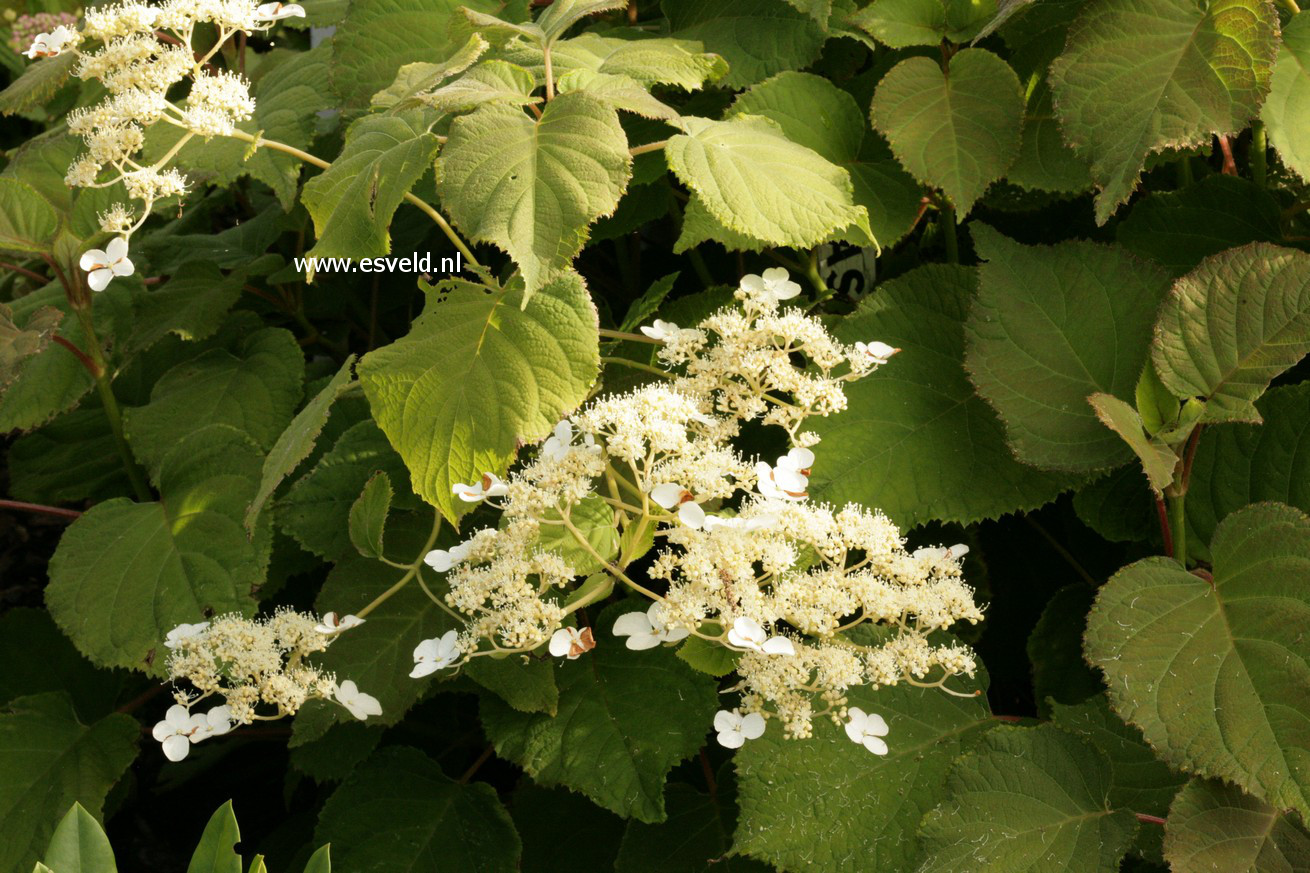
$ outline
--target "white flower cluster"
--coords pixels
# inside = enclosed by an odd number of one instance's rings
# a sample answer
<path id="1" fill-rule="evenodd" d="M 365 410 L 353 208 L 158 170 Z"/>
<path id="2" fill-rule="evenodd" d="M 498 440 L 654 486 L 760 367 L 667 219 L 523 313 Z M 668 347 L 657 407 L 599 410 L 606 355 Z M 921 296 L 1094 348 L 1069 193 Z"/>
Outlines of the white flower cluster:
<path id="1" fill-rule="evenodd" d="M 339 634 L 363 623 L 363 619 L 350 615 L 340 617 L 330 612 L 320 618 L 287 609 L 280 609 L 268 617 L 251 619 L 234 613 L 201 623 L 180 625 L 169 632 L 164 644 L 170 651 L 167 664 L 169 678 L 176 683 L 183 679 L 192 687 L 174 690 L 175 704 L 153 731 L 169 760 L 178 761 L 185 757 L 190 745 L 258 720 L 273 720 L 294 714 L 311 698 L 337 702 L 359 720 L 382 714 L 380 703 L 349 680 L 338 683 L 336 677 L 307 662 L 310 655 L 325 650 Z M 223 697 L 223 703 L 204 714 L 193 714 L 191 709 L 212 696 Z"/>
<path id="2" fill-rule="evenodd" d="M 125 1 L 86 10 L 82 32 L 63 26 L 37 36 L 25 54 L 32 59 L 52 57 L 73 49 L 80 56 L 74 72 L 79 78 L 98 81 L 107 93 L 99 103 L 71 111 L 67 120 L 69 131 L 83 139 L 87 150 L 68 167 L 65 180 L 69 186 L 105 188 L 121 184 L 132 203 L 119 202 L 100 216 L 102 230 L 121 239 L 127 271 L 112 270 L 89 282 L 93 290 L 100 291 L 114 276 L 131 275 L 131 262 L 125 258 L 127 240 L 145 221 L 157 201 L 187 193 L 187 179 L 168 164 L 192 138 L 231 134 L 238 123 L 252 117 L 254 106 L 247 80 L 237 74 L 214 69 L 210 62 L 232 35 L 266 30 L 279 20 L 305 14 L 297 4 L 257 4 L 252 0 L 168 0 L 157 7 L 138 0 Z M 155 161 L 146 164 L 141 156 L 147 129 L 161 122 L 178 128 L 171 147 Z M 213 45 L 201 53 L 193 47 L 193 38 L 201 25 L 212 25 L 217 35 Z M 189 80 L 191 85 L 183 105 L 169 99 L 176 86 Z M 92 259 L 97 266 L 86 270 L 103 269 L 103 259 Z M 85 52 L 76 49 L 80 42 L 92 44 Z"/>
<path id="3" fill-rule="evenodd" d="M 878 754 L 886 753 L 884 719 L 846 706 L 849 688 L 904 683 L 933 688 L 977 668 L 972 653 L 963 646 L 929 640 L 933 632 L 983 617 L 959 571 L 964 547 L 907 552 L 898 528 L 882 514 L 854 505 L 837 508 L 812 502 L 807 492 L 817 438 L 800 429 L 807 418 L 845 408 L 843 385 L 885 364 L 898 350 L 877 341 L 848 346 L 833 338 L 819 321 L 781 303 L 800 292 L 782 269 L 742 279 L 735 304 L 716 311 L 693 329 L 661 321 L 642 331 L 661 344 L 660 358 L 670 372 L 666 382 L 595 400 L 555 430 L 530 460 L 502 481 L 491 474 L 453 489 L 463 501 L 486 501 L 504 513 L 499 528 L 482 530 L 451 549 L 430 552 L 425 563 L 447 577 L 446 604 L 467 619 L 463 629 L 420 644 L 414 653 L 415 677 L 458 666 L 473 657 L 529 652 L 545 644 L 553 657 L 578 658 L 598 644 L 589 627 L 574 627 L 570 617 L 607 588 L 575 585 L 575 570 L 561 557 L 560 542 L 652 602 L 648 610 L 621 615 L 612 630 L 630 649 L 643 650 L 696 637 L 736 651 L 740 708 L 718 713 L 714 726 L 722 743 L 732 748 L 763 734 L 767 719 L 777 719 L 788 737 L 809 737 L 816 715 L 844 724 L 851 739 Z M 772 463 L 743 457 L 731 442 L 751 420 L 781 426 L 793 447 Z M 617 556 L 597 551 L 595 505 L 603 504 L 623 544 Z M 655 554 L 640 582 L 627 572 L 632 562 L 653 547 Z"/>

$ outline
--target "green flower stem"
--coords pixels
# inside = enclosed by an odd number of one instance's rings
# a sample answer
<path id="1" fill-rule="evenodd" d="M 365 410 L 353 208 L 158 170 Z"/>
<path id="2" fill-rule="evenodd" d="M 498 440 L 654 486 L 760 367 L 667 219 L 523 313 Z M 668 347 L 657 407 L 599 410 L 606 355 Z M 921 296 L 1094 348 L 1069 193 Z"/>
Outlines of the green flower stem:
<path id="1" fill-rule="evenodd" d="M 434 523 L 428 538 L 413 563 L 409 565 L 405 574 L 395 584 L 379 595 L 371 602 L 354 614 L 358 617 L 364 618 L 391 597 L 402 589 L 413 579 L 418 575 L 420 566 L 422 566 L 426 555 L 432 548 L 438 538 L 442 524 L 442 517 L 439 512 L 434 511 Z"/>
<path id="2" fill-rule="evenodd" d="M 602 557 L 571 521 L 568 513 L 560 513 L 564 525 L 576 542 L 608 572 L 616 579 L 621 581 L 632 589 L 655 601 L 662 601 L 663 597 L 635 582 L 620 569 Z M 574 608 L 580 604 L 573 604 Z"/>
<path id="3" fill-rule="evenodd" d="M 954 206 L 947 202 L 943 202 L 939 215 L 939 224 L 943 239 L 948 263 L 955 264 L 959 263 L 959 253 L 956 220 L 956 212 Z"/>
<path id="4" fill-rule="evenodd" d="M 631 157 L 635 157 L 647 153 L 660 150 L 667 146 L 668 139 L 660 141 L 654 142 L 631 148 L 629 151 Z"/>
<path id="5" fill-rule="evenodd" d="M 1172 535 L 1174 556 L 1185 569 L 1187 565 L 1186 540 L 1185 493 L 1173 495 L 1168 495 L 1166 499 L 1169 517 L 1169 525 Z"/>
<path id="6" fill-rule="evenodd" d="M 459 236 L 440 212 L 411 192 L 406 192 L 404 199 L 428 215 L 460 253 L 468 264 L 475 268 L 482 269 L 482 265 L 464 241 Z M 321 169 L 327 170 L 332 164 L 309 153 L 290 145 L 261 137 L 257 137 L 240 130 L 234 130 L 230 136 L 258 147 L 265 147 L 288 154 Z"/>
<path id="7" fill-rule="evenodd" d="M 1261 188 L 1267 187 L 1267 132 L 1263 121 L 1258 119 L 1252 122 L 1252 140 L 1249 155 L 1249 166 L 1253 181 Z"/>
<path id="8" fill-rule="evenodd" d="M 1293 15 L 1298 14 L 1301 10 L 1296 0 L 1282 0 L 1284 7 Z"/>
<path id="9" fill-rule="evenodd" d="M 88 306 L 73 305 L 73 310 L 82 326 L 87 342 L 92 367 L 88 368 L 96 384 L 115 444 L 136 497 L 142 502 L 149 502 L 154 499 L 143 474 L 137 463 L 124 435 L 121 412 L 113 392 L 101 346 L 92 323 L 91 312 Z"/>
<path id="10" fill-rule="evenodd" d="M 658 345 L 662 344 L 660 342 L 644 335 L 608 329 L 604 328 L 600 328 L 598 332 L 601 337 Z"/>
<path id="11" fill-rule="evenodd" d="M 624 366 L 657 375 L 666 379 L 672 379 L 672 375 L 665 371 L 652 366 L 624 358 L 616 357 L 603 357 L 599 358 L 603 363 Z"/>

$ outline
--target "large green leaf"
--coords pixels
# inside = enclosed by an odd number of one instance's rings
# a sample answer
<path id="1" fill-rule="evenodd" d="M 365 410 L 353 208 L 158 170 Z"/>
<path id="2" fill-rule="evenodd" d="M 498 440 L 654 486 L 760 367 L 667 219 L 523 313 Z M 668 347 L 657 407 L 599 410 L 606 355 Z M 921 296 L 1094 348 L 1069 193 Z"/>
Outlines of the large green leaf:
<path id="1" fill-rule="evenodd" d="M 1280 207 L 1269 193 L 1252 182 L 1235 176 L 1218 174 L 1206 177 L 1196 184 L 1178 192 L 1153 192 L 1136 204 L 1116 229 L 1117 240 L 1131 251 L 1159 263 L 1177 276 L 1194 268 L 1207 256 L 1250 242 L 1276 242 L 1282 238 Z"/>
<path id="2" fill-rule="evenodd" d="M 1168 558 L 1147 558 L 1120 571 L 1101 590 L 1088 622 L 1086 658 L 1105 672 L 1115 711 L 1140 729 L 1160 756 L 1178 769 L 1227 780 L 1276 805 L 1310 814 L 1310 655 L 1302 631 L 1310 619 L 1310 518 L 1292 507 L 1263 502 L 1231 514 L 1218 526 L 1211 547 L 1214 560 L 1213 582 L 1204 580 Z"/>
<path id="3" fill-rule="evenodd" d="M 234 849 L 240 838 L 240 832 L 232 806 L 232 801 L 228 801 L 218 808 L 208 821 L 189 863 L 187 873 L 241 873 L 243 865 L 241 856 Z"/>
<path id="4" fill-rule="evenodd" d="M 997 10 L 996 0 L 882 0 L 874 0 L 851 20 L 879 41 L 892 48 L 906 48 L 912 46 L 937 46 L 944 40 L 956 43 L 965 43 L 975 38 Z"/>
<path id="5" fill-rule="evenodd" d="M 774 868 L 752 859 L 731 853 L 737 816 L 732 797 L 733 781 L 726 767 L 720 773 L 713 795 L 704 795 L 685 783 L 673 783 L 666 789 L 667 820 L 656 825 L 634 820 L 628 822 L 617 857 L 612 864 L 615 873 L 767 873 Z"/>
<path id="6" fill-rule="evenodd" d="M 306 255 L 313 257 L 376 257 L 390 253 L 390 223 L 403 198 L 425 173 L 438 147 L 437 137 L 428 131 L 422 115 L 417 112 L 364 117 L 349 128 L 342 153 L 327 170 L 304 185 L 302 199 L 314 221 L 317 243 Z"/>
<path id="7" fill-rule="evenodd" d="M 189 341 L 206 339 L 218 331 L 229 311 L 240 297 L 244 278 L 238 271 L 224 275 L 209 261 L 190 261 L 178 268 L 160 288 L 147 290 L 133 300 L 134 318 L 132 332 L 126 341 L 129 351 L 145 350 L 171 333 Z"/>
<path id="8" fill-rule="evenodd" d="M 1038 247 L 1022 246 L 985 227 L 974 224 L 973 234 L 979 254 L 986 262 L 981 268 L 981 289 L 967 325 L 966 364 L 981 395 L 996 408 L 1005 423 L 1011 444 L 1022 461 L 1045 467 L 1086 472 L 1118 465 L 1132 456 L 1125 443 L 1098 420 L 1087 397 L 1100 391 L 1131 402 L 1146 357 L 1156 312 L 1169 284 L 1163 271 L 1118 249 L 1079 240 Z"/>
<path id="9" fill-rule="evenodd" d="M 12 178 L 0 178 L 0 251 L 31 253 L 49 253 L 60 225 L 60 214 L 31 186 Z"/>
<path id="10" fill-rule="evenodd" d="M 112 710 L 128 676 L 123 672 L 106 672 L 95 667 L 77 652 L 71 641 L 60 632 L 46 610 L 26 607 L 9 608 L 0 618 L 0 663 L 6 663 L 6 668 L 0 676 L 0 705 L 22 696 L 58 691 L 68 692 L 82 720 L 93 720 Z"/>
<path id="11" fill-rule="evenodd" d="M 1002 176 L 1018 154 L 1023 116 L 1023 95 L 1017 76 L 1003 60 L 984 49 L 965 49 L 952 57 L 946 72 L 936 61 L 921 57 L 909 58 L 892 69 L 879 84 L 872 103 L 873 126 L 887 136 L 896 157 L 918 180 L 943 190 L 963 217 L 991 183 Z"/>
<path id="12" fill-rule="evenodd" d="M 1222 782 L 1197 779 L 1187 785 L 1174 801 L 1165 828 L 1165 856 L 1173 873 L 1212 873 L 1216 871 L 1246 871 L 1250 873 L 1305 873 L 1310 870 L 1310 836 L 1296 820 L 1260 800 Z"/>
<path id="13" fill-rule="evenodd" d="M 540 119 L 533 119 L 518 108 L 490 104 L 453 122 L 438 165 L 438 188 L 444 206 L 467 237 L 497 244 L 512 256 L 525 277 L 529 296 L 567 269 L 586 241 L 588 228 L 597 218 L 613 213 L 632 173 L 627 141 L 615 110 L 582 92 L 557 95 L 544 109 Z"/>
<path id="14" fill-rule="evenodd" d="M 728 62 L 728 72 L 719 83 L 732 88 L 746 87 L 781 71 L 804 68 L 817 59 L 825 39 L 823 28 L 810 17 L 782 0 L 721 0 L 711 3 L 700 0 L 662 0 L 661 5 L 675 37 L 700 41 L 707 51 L 719 54 Z"/>
<path id="15" fill-rule="evenodd" d="M 1151 355 L 1163 383 L 1180 398 L 1197 396 L 1207 399 L 1203 422 L 1261 421 L 1253 402 L 1263 393 L 1271 380 L 1310 352 L 1310 255 L 1258 242 L 1211 257 L 1178 282 L 1161 310 Z"/>
<path id="16" fill-rule="evenodd" d="M 759 116 L 738 115 L 724 122 L 688 116 L 680 121 L 684 132 L 671 138 L 664 152 L 672 170 L 695 194 L 713 218 L 731 230 L 776 246 L 811 247 L 853 224 L 869 232 L 867 212 L 853 203 L 850 173 L 810 149 L 787 138 L 775 122 Z"/>
<path id="17" fill-rule="evenodd" d="M 1233 424 L 1204 430 L 1194 457 L 1189 490 L 1185 501 L 1189 552 L 1201 560 L 1210 561 L 1209 544 L 1219 523 L 1230 513 L 1256 501 L 1278 501 L 1310 513 L 1310 382 L 1272 389 L 1257 402 L 1257 408 L 1264 421 L 1263 425 Z"/>
<path id="18" fill-rule="evenodd" d="M 365 762 L 330 797 L 320 813 L 314 842 L 331 844 L 334 866 L 357 873 L 397 873 L 407 871 L 461 870 L 470 873 L 514 873 L 518 868 L 521 844 L 510 817 L 498 800 L 494 789 L 484 784 L 462 785 L 445 776 L 437 763 L 416 749 L 401 746 L 382 749 Z"/>
<path id="19" fill-rule="evenodd" d="M 483 697 L 481 709 L 484 729 L 499 755 L 516 763 L 541 785 L 561 784 L 586 795 L 595 803 L 624 816 L 651 823 L 665 819 L 664 782 L 673 765 L 695 753 L 703 744 L 718 702 L 713 680 L 683 664 L 668 648 L 631 652 L 609 631 L 619 614 L 636 608 L 632 602 L 617 604 L 602 612 L 594 625 L 597 647 L 577 660 L 564 662 L 557 672 L 560 696 L 556 716 L 518 712 L 494 698 Z"/>
<path id="20" fill-rule="evenodd" d="M 648 86 L 673 85 L 686 90 L 697 90 L 708 80 L 718 79 L 729 69 L 721 56 L 704 52 L 700 41 L 651 37 L 640 31 L 617 30 L 606 33 L 622 34 L 624 38 L 592 32 L 585 32 L 555 44 L 552 54 L 552 67 L 557 78 L 579 70 L 627 77 Z M 515 45 L 504 53 L 507 59 L 530 69 L 540 78 L 544 78 L 544 60 L 539 46 Z"/>
<path id="21" fill-rule="evenodd" d="M 157 470 L 165 455 L 185 436 L 210 424 L 228 425 L 244 432 L 260 447 L 271 447 L 288 423 L 302 392 L 304 357 L 292 334 L 284 329 L 266 328 L 244 337 L 231 348 L 213 348 L 168 370 L 154 386 L 148 405 L 127 409 L 124 415 L 125 430 L 136 457 L 152 471 Z"/>
<path id="22" fill-rule="evenodd" d="M 964 322 L 977 287 L 977 270 L 958 266 L 928 265 L 882 285 L 836 327 L 836 336 L 847 343 L 878 340 L 903 350 L 879 371 L 846 387 L 848 408 L 839 415 L 813 419 L 809 429 L 821 436 L 810 484 L 815 496 L 839 505 L 852 501 L 878 507 L 905 528 L 933 519 L 968 522 L 1044 505 L 1070 484 L 1070 477 L 1034 470 L 1015 461 L 995 412 L 975 394 L 964 369 Z"/>
<path id="23" fill-rule="evenodd" d="M 74 802 L 73 806 L 60 821 L 53 834 L 44 855 L 43 862 L 54 873 L 117 873 L 117 867 L 112 848 L 99 822 L 79 802 Z"/>
<path id="24" fill-rule="evenodd" d="M 54 306 L 42 306 L 30 314 L 21 327 L 16 324 L 9 306 L 0 303 L 0 391 L 5 388 L 19 376 L 23 362 L 46 349 L 53 340 L 60 323 L 66 314 Z"/>
<path id="25" fill-rule="evenodd" d="M 1239 132 L 1257 112 L 1268 88 L 1277 42 L 1277 17 L 1271 5 L 1260 0 L 1217 0 L 1203 6 L 1190 0 L 1101 0 L 1087 5 L 1071 30 L 1067 48 L 1050 69 L 1057 112 L 1065 138 L 1090 161 L 1094 179 L 1101 190 L 1096 199 L 1096 218 L 1101 224 L 1131 195 L 1148 155 L 1169 148 L 1208 145 L 1213 134 Z"/>
<path id="26" fill-rule="evenodd" d="M 1297 13 L 1282 29 L 1282 40 L 1270 84 L 1270 91 L 1260 113 L 1267 127 L 1269 140 L 1275 148 L 1285 164 L 1305 179 L 1310 179 L 1310 142 L 1305 135 L 1306 125 L 1310 118 L 1310 15 Z"/>
<path id="27" fill-rule="evenodd" d="M 909 870 L 917 854 L 919 822 L 925 812 L 947 797 L 944 783 L 951 764 L 993 721 L 984 698 L 953 697 L 938 690 L 897 686 L 875 690 L 862 686 L 849 691 L 850 705 L 881 715 L 889 726 L 887 756 L 875 756 L 826 718 L 815 718 L 813 737 L 804 740 L 784 739 L 776 723 L 759 739 L 748 742 L 736 756 L 740 810 L 735 848 L 785 869 L 818 871 Z M 982 687 L 984 683 L 960 680 L 959 692 Z"/>
<path id="28" fill-rule="evenodd" d="M 159 474 L 160 503 L 136 503 L 121 497 L 97 504 L 69 526 L 51 559 L 46 603 L 57 623 L 85 655 L 101 665 L 160 670 L 163 660 L 162 642 L 167 632 L 179 624 L 198 621 L 211 614 L 254 611 L 252 592 L 263 583 L 269 548 L 268 530 L 258 531 L 252 542 L 240 523 L 257 483 L 262 453 L 240 433 L 221 425 L 204 428 L 182 440 L 164 457 Z"/>
<path id="29" fill-rule="evenodd" d="M 28 67 L 22 74 L 0 93 L 0 115 L 10 115 L 32 109 L 48 102 L 70 77 L 79 57 L 78 53 L 69 51 L 52 58 L 42 59 Z"/>
<path id="30" fill-rule="evenodd" d="M 1088 742 L 1052 725 L 1033 728 L 1001 727 L 984 736 L 977 750 L 957 762 L 948 779 L 948 797 L 923 820 L 923 838 L 927 856 L 918 873 L 1050 873 L 1116 873 L 1138 825 L 1131 811 L 1111 808 L 1112 771 L 1109 760 Z"/>
<path id="31" fill-rule="evenodd" d="M 436 88 L 448 79 L 468 69 L 489 47 L 489 43 L 476 32 L 456 53 L 440 63 L 416 62 L 403 65 L 399 70 L 392 84 L 372 97 L 370 103 L 372 108 L 393 112 L 411 108 L 419 104 L 421 95 Z"/>
<path id="32" fill-rule="evenodd" d="M 351 506 L 348 517 L 349 537 L 356 550 L 366 557 L 375 558 L 384 558 L 384 534 L 388 515 L 390 511 L 393 492 L 389 478 L 384 471 L 379 471 L 370 478 L 358 498 Z"/>
<path id="33" fill-rule="evenodd" d="M 140 726 L 132 716 L 114 713 L 88 726 L 78 721 L 67 695 L 54 693 L 20 698 L 0 712 L 0 813 L 0 871 L 26 873 L 44 852 L 59 820 L 73 803 L 79 803 L 94 815 L 99 815 L 106 795 L 136 757 Z"/>
<path id="34" fill-rule="evenodd" d="M 455 483 L 476 481 L 484 472 L 503 473 L 520 443 L 544 438 L 561 417 L 583 401 L 598 371 L 597 314 L 581 278 L 569 273 L 525 301 L 521 283 L 493 293 L 458 279 L 439 286 L 449 291 L 443 300 L 431 290 L 426 308 L 405 338 L 365 355 L 357 369 L 375 418 L 411 471 L 414 490 L 453 522 L 469 505 L 457 505 L 451 489 Z"/>

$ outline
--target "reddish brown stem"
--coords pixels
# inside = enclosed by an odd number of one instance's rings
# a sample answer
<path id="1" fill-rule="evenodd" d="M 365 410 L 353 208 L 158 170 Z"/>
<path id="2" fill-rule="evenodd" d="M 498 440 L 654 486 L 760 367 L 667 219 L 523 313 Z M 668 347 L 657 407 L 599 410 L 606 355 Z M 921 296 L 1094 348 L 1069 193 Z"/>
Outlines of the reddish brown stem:
<path id="1" fill-rule="evenodd" d="M 1183 465 L 1181 473 L 1181 486 L 1184 492 L 1188 489 L 1194 459 L 1204 425 L 1197 425 L 1190 434 L 1184 455 Z"/>
<path id="2" fill-rule="evenodd" d="M 707 786 L 709 794 L 712 800 L 717 798 L 717 782 L 711 764 L 706 747 L 702 746 L 699 753 L 699 759 Z"/>
<path id="3" fill-rule="evenodd" d="M 1237 169 L 1229 139 L 1227 135 L 1219 135 L 1217 138 L 1223 155 L 1223 159 L 1221 173 L 1227 175 L 1237 175 Z"/>
<path id="4" fill-rule="evenodd" d="M 81 512 L 74 510 L 14 500 L 0 499 L 0 509 L 18 510 L 64 518 L 72 520 L 81 516 Z"/>
<path id="5" fill-rule="evenodd" d="M 99 370 L 94 360 L 69 340 L 61 336 L 56 335 L 52 337 L 53 342 L 64 347 L 74 354 L 87 371 L 91 374 L 93 378 L 97 378 L 99 374 Z"/>
<path id="6" fill-rule="evenodd" d="M 1134 813 L 1134 814 L 1138 821 L 1162 826 L 1166 824 L 1166 819 L 1160 817 L 1142 813 Z"/>
<path id="7" fill-rule="evenodd" d="M 143 280 L 143 284 L 149 287 L 150 286 L 157 285 L 167 280 L 167 277 L 161 276 L 157 276 L 153 277 L 148 277 Z"/>
<path id="8" fill-rule="evenodd" d="M 153 686 L 131 700 L 119 707 L 116 711 L 119 713 L 130 714 L 166 690 L 166 686 L 162 684 Z"/>
<path id="9" fill-rule="evenodd" d="M 1172 532 L 1170 527 L 1167 507 L 1162 497 L 1157 496 L 1155 500 L 1164 544 L 1165 554 L 1169 557 L 1174 557 L 1174 548 Z"/>
<path id="10" fill-rule="evenodd" d="M 49 279 L 45 276 L 12 263 L 0 261 L 0 269 L 8 270 L 24 276 L 42 284 L 48 283 Z"/>
<path id="11" fill-rule="evenodd" d="M 461 784 L 467 784 L 470 780 L 487 760 L 491 757 L 494 751 L 494 745 L 488 744 L 481 754 L 457 781 Z"/>

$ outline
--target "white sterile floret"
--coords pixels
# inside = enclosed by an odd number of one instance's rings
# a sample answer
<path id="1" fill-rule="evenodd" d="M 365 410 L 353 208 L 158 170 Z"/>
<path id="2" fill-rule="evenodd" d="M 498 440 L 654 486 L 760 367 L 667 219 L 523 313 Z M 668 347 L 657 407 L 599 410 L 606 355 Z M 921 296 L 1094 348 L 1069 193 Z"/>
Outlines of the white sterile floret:
<path id="1" fill-rule="evenodd" d="M 181 624 L 175 627 L 167 633 L 164 645 L 170 649 L 177 648 L 185 640 L 197 637 L 203 633 L 209 626 L 209 621 L 191 624 Z"/>
<path id="2" fill-rule="evenodd" d="M 644 335 L 658 342 L 664 342 L 678 336 L 682 330 L 676 323 L 655 319 L 651 326 L 643 326 L 639 329 Z"/>
<path id="3" fill-rule="evenodd" d="M 852 707 L 847 710 L 848 720 L 844 728 L 847 735 L 853 742 L 863 745 L 868 751 L 881 756 L 888 754 L 888 746 L 882 738 L 888 736 L 889 728 L 883 717 L 877 714 L 870 714 L 857 707 Z"/>
<path id="4" fill-rule="evenodd" d="M 336 634 L 364 624 L 365 620 L 352 614 L 340 618 L 336 612 L 328 612 L 323 616 L 321 621 L 313 628 L 318 632 L 324 634 Z"/>
<path id="5" fill-rule="evenodd" d="M 504 496 L 508 490 L 506 485 L 501 479 L 490 472 L 485 472 L 477 483 L 472 484 L 456 483 L 452 488 L 452 493 L 465 502 L 479 502 L 485 499 Z"/>
<path id="6" fill-rule="evenodd" d="M 110 241 L 105 250 L 93 249 L 86 251 L 81 257 L 79 264 L 80 268 L 88 273 L 87 283 L 91 289 L 98 292 L 106 288 L 113 278 L 131 275 L 134 271 L 134 265 L 128 257 L 128 241 L 122 237 L 117 237 Z"/>
<path id="7" fill-rule="evenodd" d="M 689 636 L 689 630 L 681 627 L 671 629 L 666 626 L 663 605 L 655 601 L 645 613 L 639 612 L 626 613 L 617 619 L 612 631 L 615 636 L 627 637 L 625 644 L 629 650 L 644 650 L 656 647 L 664 642 L 675 642 Z"/>
<path id="8" fill-rule="evenodd" d="M 458 641 L 458 631 L 450 630 L 438 638 L 424 640 L 417 645 L 413 652 L 414 666 L 410 674 L 410 678 L 422 678 L 449 666 L 459 659 L 461 652 Z"/>
<path id="9" fill-rule="evenodd" d="M 163 753 L 169 761 L 176 762 L 183 760 L 188 755 L 191 742 L 191 736 L 197 728 L 187 708 L 179 704 L 175 704 L 168 709 L 163 720 L 155 724 L 152 730 L 152 737 L 161 744 Z"/>
<path id="10" fill-rule="evenodd" d="M 675 483 L 664 483 L 654 486 L 650 491 L 650 497 L 658 505 L 665 509 L 676 509 L 680 521 L 689 527 L 698 530 L 705 524 L 706 514 L 696 501 L 694 496 L 680 485 Z"/>
<path id="11" fill-rule="evenodd" d="M 775 267 L 764 270 L 762 275 L 745 275 L 740 282 L 740 289 L 755 298 L 775 304 L 799 296 L 802 287 L 797 283 L 789 279 L 789 273 L 785 268 Z"/>
<path id="12" fill-rule="evenodd" d="M 806 448 L 794 448 L 786 455 L 778 458 L 776 464 L 771 466 L 764 462 L 757 462 L 758 490 L 767 497 L 796 501 L 806 499 L 809 480 L 809 472 L 814 463 L 815 457 L 812 451 Z"/>
<path id="13" fill-rule="evenodd" d="M 856 351 L 861 355 L 869 359 L 876 365 L 886 364 L 893 355 L 897 354 L 902 350 L 879 341 L 875 341 L 870 343 L 858 342 L 854 344 Z"/>
<path id="14" fill-rule="evenodd" d="M 424 558 L 424 563 L 437 572 L 446 572 L 467 559 L 472 549 L 472 540 L 452 546 L 449 550 L 436 549 L 428 552 Z"/>
<path id="15" fill-rule="evenodd" d="M 707 516 L 703 528 L 708 532 L 714 532 L 722 530 L 729 530 L 750 533 L 769 529 L 778 523 L 779 517 L 774 514 L 767 514 L 749 518 L 714 516 Z"/>
<path id="16" fill-rule="evenodd" d="M 365 720 L 371 716 L 382 715 L 382 709 L 378 700 L 374 697 L 359 690 L 355 682 L 351 680 L 346 680 L 337 687 L 334 696 L 337 702 L 344 706 L 356 719 Z"/>
<path id="17" fill-rule="evenodd" d="M 192 720 L 195 728 L 190 736 L 190 740 L 193 744 L 212 737 L 224 735 L 231 731 L 233 726 L 230 708 L 225 705 L 220 705 L 211 709 L 203 715 L 193 715 Z"/>
<path id="18" fill-rule="evenodd" d="M 934 564 L 944 561 L 958 561 L 970 552 L 968 544 L 956 544 L 950 547 L 922 547 L 915 550 L 910 557 L 928 564 Z"/>
<path id="19" fill-rule="evenodd" d="M 561 460 L 574 446 L 575 433 L 573 424 L 566 419 L 558 423 L 554 429 L 552 435 L 543 442 L 541 449 L 541 455 L 549 460 L 556 461 Z M 600 448 L 596 443 L 595 437 L 589 433 L 584 433 L 582 437 L 582 447 L 589 452 L 599 452 Z"/>
<path id="20" fill-rule="evenodd" d="M 54 57 L 60 54 L 66 49 L 78 43 L 81 37 L 78 32 L 63 25 L 59 25 L 51 32 L 38 34 L 27 51 L 23 53 L 30 59 Z"/>
<path id="21" fill-rule="evenodd" d="M 713 723 L 719 744 L 730 749 L 738 749 L 748 740 L 756 739 L 764 734 L 766 726 L 764 718 L 759 713 L 751 713 L 744 716 L 737 710 L 721 710 L 716 713 Z"/>
<path id="22" fill-rule="evenodd" d="M 304 8 L 297 4 L 285 4 L 278 2 L 260 4 L 255 11 L 256 20 L 272 22 L 292 17 L 304 18 L 306 14 Z"/>
<path id="23" fill-rule="evenodd" d="M 740 648 L 755 650 L 771 655 L 796 655 L 796 650 L 792 641 L 786 637 L 771 635 L 759 622 L 747 617 L 738 617 L 728 633 L 728 640 L 731 644 Z"/>
<path id="24" fill-rule="evenodd" d="M 584 653 L 596 647 L 591 628 L 578 629 L 570 627 L 559 629 L 551 636 L 548 649 L 551 655 L 557 657 L 565 657 L 570 660 L 574 660 Z"/>

